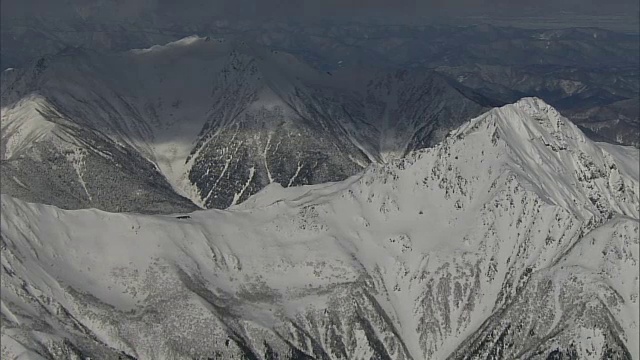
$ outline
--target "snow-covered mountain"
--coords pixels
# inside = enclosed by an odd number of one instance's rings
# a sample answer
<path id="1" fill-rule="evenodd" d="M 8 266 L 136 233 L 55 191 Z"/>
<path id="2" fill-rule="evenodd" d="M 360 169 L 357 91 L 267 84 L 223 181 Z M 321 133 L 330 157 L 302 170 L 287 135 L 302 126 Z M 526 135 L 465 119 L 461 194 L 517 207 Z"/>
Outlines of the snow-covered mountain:
<path id="1" fill-rule="evenodd" d="M 637 149 L 593 142 L 547 104 L 533 97 L 492 110 L 449 133 L 442 143 L 384 164 L 373 163 L 355 176 L 341 182 L 286 188 L 274 183 L 242 203 L 225 210 L 204 210 L 181 215 L 135 215 L 90 209 L 70 211 L 2 196 L 2 358 L 191 359 L 566 359 L 638 359 L 639 227 L 640 195 Z"/>
<path id="2" fill-rule="evenodd" d="M 5 71 L 2 86 L 2 168 L 3 192 L 28 201 L 51 204 L 70 209 L 93 207 L 111 211 L 170 212 L 188 211 L 196 206 L 223 208 L 241 202 L 273 181 L 288 186 L 320 183 L 342 180 L 359 172 L 371 162 L 382 162 L 404 156 L 407 152 L 435 144 L 451 129 L 484 111 L 489 102 L 465 88 L 453 85 L 439 74 L 428 71 L 396 71 L 366 70 L 331 73 L 316 70 L 291 55 L 240 41 L 231 42 L 194 36 L 165 45 L 113 54 L 105 54 L 78 48 L 69 48 L 56 55 L 43 57 L 23 69 Z"/>

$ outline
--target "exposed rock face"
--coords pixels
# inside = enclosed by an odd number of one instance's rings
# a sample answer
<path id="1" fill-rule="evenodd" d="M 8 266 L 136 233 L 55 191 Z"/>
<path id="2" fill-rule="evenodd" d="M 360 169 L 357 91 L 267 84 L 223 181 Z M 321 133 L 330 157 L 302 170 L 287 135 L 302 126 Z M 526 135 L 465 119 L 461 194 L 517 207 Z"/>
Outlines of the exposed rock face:
<path id="1" fill-rule="evenodd" d="M 1 166 L 2 192 L 18 197 L 26 201 L 53 204 L 66 209 L 74 209 L 94 207 L 111 211 L 125 211 L 155 213 L 183 211 L 192 211 L 198 208 L 190 200 L 177 194 L 156 166 L 131 146 L 118 141 L 90 128 L 84 128 L 72 122 L 47 101 L 38 96 L 28 96 L 3 113 L 2 133 L 3 155 Z"/>
<path id="2" fill-rule="evenodd" d="M 404 156 L 407 152 L 435 144 L 451 129 L 482 112 L 487 104 L 467 90 L 454 86 L 434 72 L 416 71 L 370 72 L 355 80 L 349 74 L 333 75 L 312 69 L 291 55 L 240 42 L 231 44 L 207 38 L 190 37 L 170 44 L 113 55 L 100 54 L 81 49 L 67 49 L 58 55 L 42 58 L 23 70 L 8 71 L 3 82 L 2 99 L 3 178 L 8 185 L 3 192 L 26 200 L 50 204 L 70 209 L 93 207 L 111 211 L 178 212 L 201 207 L 225 208 L 243 201 L 270 183 L 277 182 L 286 187 L 343 180 L 359 172 L 371 162 L 381 162 Z M 44 184 L 55 183 L 52 190 Z"/>
<path id="3" fill-rule="evenodd" d="M 529 98 L 486 113 L 450 133 L 442 143 L 383 165 L 372 164 L 363 172 L 342 182 L 285 189 L 274 183 L 241 204 L 226 210 L 195 211 L 186 217 L 115 214 L 96 210 L 66 211 L 50 206 L 30 204 L 2 195 L 2 355 L 9 358 L 24 353 L 45 358 L 88 356 L 93 358 L 184 359 L 200 358 L 251 359 L 387 359 L 638 358 L 639 227 L 638 152 L 633 148 L 593 143 L 555 110 L 538 99 Z"/>

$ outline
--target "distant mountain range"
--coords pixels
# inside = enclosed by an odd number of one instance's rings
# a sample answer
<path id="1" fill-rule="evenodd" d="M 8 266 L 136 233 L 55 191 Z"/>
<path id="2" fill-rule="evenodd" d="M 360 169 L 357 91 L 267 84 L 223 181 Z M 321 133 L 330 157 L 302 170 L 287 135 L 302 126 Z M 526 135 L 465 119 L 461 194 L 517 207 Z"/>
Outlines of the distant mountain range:
<path id="1" fill-rule="evenodd" d="M 355 69 L 361 67 L 408 69 L 433 69 L 503 104 L 510 103 L 524 96 L 537 96 L 552 104 L 568 117 L 606 141 L 638 146 L 639 128 L 638 112 L 621 109 L 615 102 L 627 100 L 637 105 L 639 96 L 640 35 L 620 33 L 595 28 L 531 29 L 486 25 L 455 26 L 437 25 L 388 25 L 356 22 L 346 23 L 319 21 L 314 23 L 268 22 L 197 21 L 187 26 L 149 21 L 110 23 L 76 20 L 60 21 L 44 18 L 9 18 L 2 21 L 2 51 L 0 55 L 1 68 L 24 67 L 27 62 L 48 54 L 54 54 L 68 47 L 81 47 L 105 52 L 118 52 L 176 41 L 194 34 L 264 45 L 268 48 L 289 53 L 317 70 L 334 72 L 340 68 Z M 596 125 L 584 120 L 585 115 L 603 107 L 607 107 Z"/>

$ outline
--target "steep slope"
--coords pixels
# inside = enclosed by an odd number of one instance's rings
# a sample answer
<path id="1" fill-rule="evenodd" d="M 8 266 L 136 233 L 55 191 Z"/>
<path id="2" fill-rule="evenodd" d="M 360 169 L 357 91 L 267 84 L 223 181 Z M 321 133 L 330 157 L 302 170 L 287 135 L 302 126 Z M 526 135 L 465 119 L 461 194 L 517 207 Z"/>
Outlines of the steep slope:
<path id="1" fill-rule="evenodd" d="M 169 184 L 155 166 L 130 146 L 120 143 L 98 131 L 81 127 L 72 122 L 44 97 L 33 94 L 21 99 L 8 109 L 4 108 L 2 114 L 2 160 L 0 170 L 3 193 L 11 194 L 27 201 L 50 203 L 68 209 L 95 207 L 112 211 L 128 211 L 158 213 L 180 211 L 192 211 L 198 208 L 189 200 L 175 193 Z"/>
<path id="2" fill-rule="evenodd" d="M 274 68 L 273 63 L 283 59 L 262 59 L 261 55 L 242 53 L 227 45 L 214 40 L 198 38 L 189 38 L 168 45 L 115 56 L 105 56 L 78 49 L 70 49 L 55 57 L 41 59 L 31 70 L 19 71 L 5 82 L 2 104 L 7 104 L 2 125 L 12 123 L 24 129 L 25 116 L 13 117 L 24 98 L 36 96 L 45 100 L 50 108 L 83 132 L 103 137 L 132 151 L 134 157 L 141 157 L 163 174 L 176 192 L 204 206 L 225 207 L 253 193 L 264 184 L 273 181 L 295 184 L 314 175 L 309 173 L 317 166 L 316 182 L 344 178 L 358 171 L 368 159 L 341 133 L 334 134 L 335 123 L 327 125 L 315 118 L 302 123 L 302 117 L 295 114 L 296 108 L 286 103 L 299 86 L 277 77 L 285 75 L 292 78 L 299 74 L 291 69 L 290 74 Z M 268 152 L 272 137 L 274 149 L 282 142 L 283 161 L 275 165 L 274 174 L 270 173 L 267 157 L 279 157 Z M 13 139 L 15 132 L 2 131 L 6 142 L 20 143 L 22 148 L 33 146 L 28 137 Z M 42 196 L 41 201 L 63 206 L 64 202 Z M 50 162 L 41 162 L 39 171 L 45 174 Z M 18 179 L 32 189 L 30 177 Z M 136 200 L 122 193 L 123 202 Z M 99 202 L 93 202 L 92 206 L 101 207 Z M 264 73 L 276 78 L 266 79 Z M 16 173 L 22 165 L 15 164 Z"/>
<path id="3" fill-rule="evenodd" d="M 24 153 L 33 147 L 40 132 L 30 122 L 63 124 L 75 131 L 65 131 L 71 139 L 60 139 L 47 146 L 50 150 L 68 143 L 83 144 L 74 152 L 95 153 L 99 146 L 120 148 L 131 156 L 143 178 L 155 178 L 160 172 L 166 179 L 156 179 L 166 197 L 173 199 L 187 198 L 199 206 L 223 208 L 243 201 L 271 182 L 292 186 L 342 180 L 362 170 L 368 163 L 391 159 L 438 141 L 446 131 L 480 113 L 484 108 L 462 91 L 452 86 L 433 72 L 415 72 L 420 76 L 367 74 L 360 80 L 346 74 L 335 75 L 314 70 L 291 55 L 240 41 L 231 43 L 208 38 L 190 37 L 166 45 L 108 55 L 72 47 L 54 56 L 42 58 L 26 69 L 8 71 L 2 87 L 3 117 L 3 141 L 11 146 L 3 155 L 3 165 L 16 185 L 8 188 L 6 193 L 29 200 L 70 208 L 96 207 L 108 210 L 140 210 L 137 197 L 128 192 L 109 192 L 110 196 L 121 196 L 117 209 L 87 185 L 86 196 L 77 194 L 77 184 L 86 180 L 65 174 L 64 178 L 74 183 L 73 188 L 60 187 L 60 196 L 48 196 L 41 188 L 48 179 L 33 174 L 59 173 L 49 168 L 52 162 L 40 162 Z M 120 175 L 128 160 L 118 156 L 111 165 L 84 172 L 95 178 L 119 180 L 113 187 L 138 188 L 140 184 Z M 173 211 L 183 211 L 191 205 L 183 200 Z M 58 163 L 61 168 L 79 167 L 70 163 Z M 65 158 L 59 151 L 51 157 Z"/>
<path id="4" fill-rule="evenodd" d="M 449 131 L 459 126 L 462 120 L 466 121 L 482 113 L 485 109 L 495 105 L 492 101 L 463 88 L 457 88 L 439 74 L 421 69 L 399 70 L 375 75 L 366 85 L 365 111 L 367 119 L 377 120 L 377 127 L 381 133 L 378 150 L 385 161 L 401 158 L 409 152 L 431 146 L 440 142 Z"/>
<path id="5" fill-rule="evenodd" d="M 494 109 L 452 132 L 441 144 L 384 165 L 371 165 L 366 171 L 343 182 L 288 188 L 275 184 L 227 211 L 211 210 L 171 216 L 116 214 L 93 210 L 66 211 L 2 196 L 2 355 L 8 359 L 24 353 L 51 359 L 87 356 L 104 359 L 126 356 L 141 359 L 241 358 L 264 359 L 317 359 L 566 358 L 639 358 L 638 337 L 639 176 L 637 149 L 591 143 L 576 127 L 539 99 L 524 99 L 515 104 Z"/>
<path id="6" fill-rule="evenodd" d="M 640 102 L 636 99 L 623 100 L 610 104 L 593 108 L 587 108 L 577 109 L 568 113 L 574 122 L 587 129 L 601 136 L 609 142 L 632 145 L 640 149 Z"/>

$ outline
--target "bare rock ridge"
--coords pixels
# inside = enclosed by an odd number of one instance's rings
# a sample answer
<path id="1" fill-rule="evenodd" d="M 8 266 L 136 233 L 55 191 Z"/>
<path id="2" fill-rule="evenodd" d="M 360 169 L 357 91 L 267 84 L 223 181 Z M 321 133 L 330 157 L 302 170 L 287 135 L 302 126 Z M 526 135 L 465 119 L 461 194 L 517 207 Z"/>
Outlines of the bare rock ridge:
<path id="1" fill-rule="evenodd" d="M 25 356 L 35 359 L 90 358 L 181 359 L 588 359 L 638 359 L 639 243 L 639 158 L 637 149 L 593 142 L 549 105 L 536 98 L 526 98 L 512 104 L 490 110 L 449 133 L 441 143 L 383 164 L 373 163 L 363 171 L 341 182 L 286 188 L 275 183 L 227 210 L 198 210 L 185 215 L 144 215 L 112 213 L 94 209 L 70 211 L 47 205 L 30 203 L 2 194 L 1 230 L 2 298 L 2 358 Z"/>

